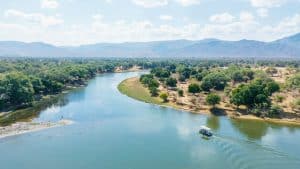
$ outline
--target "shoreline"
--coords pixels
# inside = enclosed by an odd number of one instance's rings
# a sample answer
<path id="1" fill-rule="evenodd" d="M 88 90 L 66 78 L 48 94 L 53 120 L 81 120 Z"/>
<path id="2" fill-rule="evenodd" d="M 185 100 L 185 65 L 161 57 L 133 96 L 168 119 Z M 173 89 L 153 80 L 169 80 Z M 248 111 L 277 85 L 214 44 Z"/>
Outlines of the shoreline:
<path id="1" fill-rule="evenodd" d="M 0 127 L 0 139 L 1 139 L 14 136 L 21 135 L 29 133 L 35 132 L 52 128 L 65 126 L 70 125 L 72 125 L 74 122 L 70 120 L 61 120 L 57 122 L 18 122 L 13 124 L 9 126 L 4 127 Z"/>
<path id="2" fill-rule="evenodd" d="M 133 99 L 144 102 L 150 104 L 157 105 L 163 107 L 171 108 L 182 111 L 190 113 L 198 114 L 202 114 L 206 115 L 213 114 L 210 109 L 211 108 L 205 107 L 203 107 L 199 109 L 194 109 L 186 107 L 181 106 L 170 102 L 164 103 L 162 101 L 158 101 L 159 98 L 147 99 L 145 96 L 144 98 L 140 97 L 133 92 L 137 91 L 132 89 L 132 93 L 129 88 L 132 87 L 128 83 L 129 80 L 129 83 L 137 79 L 139 77 L 133 77 L 123 80 L 118 86 L 118 88 L 119 92 Z M 225 112 L 225 114 L 221 116 L 225 116 L 232 119 L 243 120 L 247 120 L 264 121 L 264 122 L 277 124 L 288 125 L 300 126 L 300 119 L 292 119 L 284 118 L 280 119 L 264 118 L 257 117 L 253 115 L 241 115 L 236 112 L 232 109 L 233 110 L 223 109 L 219 109 Z M 146 91 L 145 95 L 148 94 L 150 95 L 146 88 L 144 86 L 140 85 L 141 87 L 139 88 L 144 88 L 144 91 Z M 135 89 L 138 87 L 136 86 L 135 85 Z"/>
<path id="3" fill-rule="evenodd" d="M 46 95 L 41 98 L 40 100 L 34 101 L 32 106 L 26 107 L 19 109 L 12 110 L 0 112 L 0 127 L 4 127 L 13 124 L 24 121 L 26 122 L 30 122 L 40 111 L 40 110 L 59 99 L 64 95 L 74 90 L 76 90 L 86 86 L 88 81 L 92 80 L 94 78 L 98 75 L 108 73 L 106 72 L 102 73 L 99 73 L 94 77 L 90 79 L 85 79 L 84 84 L 69 86 L 65 89 L 59 93 L 50 95 Z M 133 68 L 126 69 L 122 69 L 116 68 L 114 72 L 113 73 L 135 72 L 142 71 L 144 71 L 143 70 L 136 66 L 131 67 Z M 13 118 L 10 116 L 14 116 Z"/>

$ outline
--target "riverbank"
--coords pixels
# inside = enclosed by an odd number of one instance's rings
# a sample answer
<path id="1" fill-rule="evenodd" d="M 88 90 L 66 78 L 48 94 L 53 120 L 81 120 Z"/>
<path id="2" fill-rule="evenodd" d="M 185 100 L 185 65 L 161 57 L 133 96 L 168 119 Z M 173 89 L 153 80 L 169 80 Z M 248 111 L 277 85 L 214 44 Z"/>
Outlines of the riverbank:
<path id="1" fill-rule="evenodd" d="M 37 117 L 42 110 L 50 106 L 54 103 L 58 103 L 59 102 L 64 103 L 67 101 L 61 100 L 64 94 L 65 94 L 72 90 L 75 90 L 75 88 L 67 90 L 66 90 L 59 94 L 55 95 L 51 95 L 45 96 L 41 99 L 39 101 L 35 101 L 32 106 L 25 108 L 9 112 L 1 113 L 0 118 L 0 126 L 4 127 L 7 126 L 8 126 L 17 122 L 30 122 L 33 118 Z"/>
<path id="2" fill-rule="evenodd" d="M 0 126 L 8 126 L 17 122 L 30 122 L 33 118 L 37 117 L 40 112 L 41 111 L 54 103 L 56 103 L 60 101 L 63 96 L 73 90 L 84 87 L 88 82 L 91 79 L 86 79 L 82 84 L 78 84 L 71 86 L 67 86 L 67 88 L 59 93 L 52 95 L 47 95 L 43 96 L 38 100 L 33 102 L 31 106 L 26 107 L 18 109 L 16 108 L 11 108 L 9 111 L 5 112 L 0 112 Z M 124 69 L 121 67 L 116 67 L 114 71 L 115 73 L 132 72 L 140 71 L 142 69 L 141 68 L 137 66 L 133 66 L 133 67 L 128 69 Z M 62 100 L 62 104 L 63 103 L 67 102 Z"/>
<path id="3" fill-rule="evenodd" d="M 19 135 L 27 133 L 34 132 L 51 128 L 64 126 L 73 124 L 73 121 L 69 120 L 61 120 L 57 122 L 18 122 L 8 126 L 2 127 L 0 127 L 0 139 L 13 136 Z"/>
<path id="4" fill-rule="evenodd" d="M 298 118 L 283 118 L 279 119 L 267 118 L 262 118 L 247 114 L 247 115 L 243 114 L 243 109 L 239 110 L 234 109 L 234 108 L 223 105 L 222 104 L 215 108 L 214 109 L 207 105 L 203 105 L 200 107 L 196 107 L 191 105 L 185 104 L 180 104 L 180 102 L 163 102 L 160 98 L 156 97 L 151 97 L 151 96 L 147 88 L 142 85 L 139 81 L 139 77 L 135 77 L 127 79 L 126 79 L 119 84 L 118 86 L 118 90 L 123 94 L 134 99 L 148 103 L 154 104 L 166 107 L 169 107 L 193 113 L 204 114 L 213 114 L 218 116 L 221 115 L 227 116 L 231 118 L 237 119 L 250 120 L 255 120 L 264 121 L 269 123 L 273 123 L 291 125 L 300 125 L 300 119 Z"/>

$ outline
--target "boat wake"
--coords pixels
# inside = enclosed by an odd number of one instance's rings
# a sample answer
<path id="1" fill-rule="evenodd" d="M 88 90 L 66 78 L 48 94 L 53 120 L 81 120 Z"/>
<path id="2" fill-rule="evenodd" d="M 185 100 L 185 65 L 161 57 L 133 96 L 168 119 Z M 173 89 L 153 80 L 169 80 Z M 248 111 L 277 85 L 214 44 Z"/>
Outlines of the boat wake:
<path id="1" fill-rule="evenodd" d="M 300 159 L 295 157 L 291 157 L 291 156 L 283 152 L 276 150 L 273 148 L 266 145 L 262 145 L 254 141 L 244 140 L 238 139 L 231 137 L 223 136 L 219 135 L 215 135 L 211 140 L 224 154 L 224 158 L 231 164 L 233 169 L 264 169 L 268 168 L 273 169 L 282 169 L 289 165 L 289 169 L 295 169 L 299 168 L 300 164 Z M 253 156 L 249 154 L 258 154 Z M 249 153 L 254 152 L 256 153 Z"/>

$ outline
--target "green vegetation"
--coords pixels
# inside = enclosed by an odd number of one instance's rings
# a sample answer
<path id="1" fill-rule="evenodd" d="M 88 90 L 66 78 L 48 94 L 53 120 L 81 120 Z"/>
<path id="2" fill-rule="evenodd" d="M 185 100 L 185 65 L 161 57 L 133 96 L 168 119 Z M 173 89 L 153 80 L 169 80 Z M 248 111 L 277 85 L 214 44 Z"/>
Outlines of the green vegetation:
<path id="1" fill-rule="evenodd" d="M 214 108 L 215 106 L 215 105 L 220 103 L 221 99 L 219 95 L 211 93 L 206 97 L 206 100 L 207 104 L 212 105 Z"/>
<path id="2" fill-rule="evenodd" d="M 86 81 L 94 77 L 97 73 L 113 72 L 118 67 L 122 67 L 123 70 L 128 69 L 135 65 L 140 65 L 141 63 L 135 60 L 100 60 L 88 59 L 90 60 L 78 59 L 38 59 L 18 58 L 0 59 L 0 112 L 4 111 L 11 112 L 10 115 L 0 116 L 0 125 L 7 125 L 17 120 L 21 120 L 32 116 L 32 113 L 24 110 L 28 110 L 31 108 L 35 108 L 49 96 L 58 94 L 65 90 L 71 89 L 74 87 L 85 85 Z"/>
<path id="3" fill-rule="evenodd" d="M 199 100 L 205 100 L 205 98 L 198 99 L 197 97 L 205 97 L 211 92 L 215 92 L 215 90 L 226 93 L 227 100 L 231 100 L 234 105 L 244 105 L 251 109 L 262 109 L 267 112 L 272 106 L 271 98 L 273 93 L 278 92 L 281 85 L 281 91 L 289 90 L 292 93 L 300 88 L 300 80 L 299 69 L 300 61 L 295 60 L 291 61 L 256 60 L 254 65 L 252 59 L 247 60 L 237 59 L 208 60 L 200 59 L 121 59 L 117 58 L 113 59 L 103 59 L 63 58 L 59 59 L 41 58 L 2 58 L 0 61 L 0 112 L 18 112 L 35 106 L 49 96 L 56 95 L 66 90 L 85 85 L 87 81 L 100 73 L 113 72 L 117 69 L 126 70 L 136 66 L 142 69 L 151 69 L 150 74 L 141 76 L 136 83 L 141 83 L 145 86 L 135 88 L 132 92 L 124 86 L 119 86 L 124 93 L 139 93 L 135 96 L 141 100 L 159 104 L 163 104 L 159 97 L 161 93 L 167 93 L 168 104 L 175 103 L 179 103 L 177 96 L 184 98 L 184 93 L 202 93 L 191 99 L 187 97 L 188 99 L 193 100 L 193 104 L 199 104 Z M 278 85 L 277 82 L 270 80 L 269 74 L 280 74 L 278 67 L 288 67 L 284 73 L 289 75 L 286 83 Z M 18 114 L 20 115 L 20 119 L 30 117 L 32 113 L 17 113 L 9 119 L 19 119 Z M 299 111 L 299 104 L 296 100 L 290 105 L 295 111 Z M 0 125 L 4 118 L 8 120 L 8 116 L 0 116 Z M 278 98 L 278 104 L 285 101 Z M 271 67 L 267 70 L 261 69 L 266 67 Z M 168 86 L 168 91 L 163 89 Z M 250 99 L 245 97 L 250 95 Z M 269 114 L 277 114 L 273 112 Z M 299 95 L 291 97 L 294 98 Z"/>
<path id="4" fill-rule="evenodd" d="M 142 75 L 140 78 L 140 82 L 146 86 L 146 88 L 147 86 L 151 94 L 151 96 L 158 96 L 158 91 L 159 83 L 155 78 L 154 80 L 154 76 L 152 74 L 148 74 L 146 75 Z"/>
<path id="5" fill-rule="evenodd" d="M 160 97 L 163 101 L 163 102 L 167 102 L 168 100 L 168 94 L 166 93 L 162 93 L 161 92 Z"/>
<path id="6" fill-rule="evenodd" d="M 298 73 L 296 74 L 290 78 L 289 78 L 287 82 L 287 86 L 291 88 L 300 89 L 300 73 Z"/>
<path id="7" fill-rule="evenodd" d="M 201 92 L 201 89 L 199 84 L 193 83 L 189 85 L 188 88 L 188 92 L 193 93 L 193 94 Z"/>
<path id="8" fill-rule="evenodd" d="M 178 90 L 178 95 L 181 97 L 185 96 L 184 95 L 184 91 L 181 89 Z"/>
<path id="9" fill-rule="evenodd" d="M 275 92 L 279 90 L 279 85 L 271 79 L 256 79 L 256 80 L 252 82 L 249 84 L 242 84 L 232 91 L 230 98 L 232 103 L 238 106 L 243 105 L 247 106 L 248 108 L 259 107 L 266 107 L 270 106 L 270 101 L 269 96 L 270 96 Z"/>
<path id="10" fill-rule="evenodd" d="M 149 90 L 139 83 L 139 79 L 137 78 L 131 78 L 125 80 L 118 85 L 118 90 L 122 93 L 128 96 L 138 100 L 150 103 L 159 104 L 161 104 L 161 100 L 159 98 L 151 96 L 151 94 L 149 91 Z"/>
<path id="11" fill-rule="evenodd" d="M 219 103 L 218 112 L 233 115 L 237 114 L 241 115 L 246 114 L 251 114 L 259 117 L 282 118 L 286 118 L 299 117 L 293 112 L 286 112 L 290 110 L 297 112 L 299 107 L 297 102 L 290 103 L 285 101 L 284 98 L 291 98 L 300 97 L 296 91 L 292 96 L 292 91 L 298 88 L 298 79 L 299 75 L 293 72 L 300 72 L 297 68 L 299 62 L 289 63 L 280 61 L 275 63 L 271 61 L 265 62 L 257 61 L 257 65 L 242 61 L 235 62 L 231 60 L 231 63 L 224 60 L 220 61 L 202 62 L 186 60 L 185 61 L 175 60 L 177 61 L 162 62 L 154 67 L 149 74 L 141 76 L 140 81 L 144 86 L 148 88 L 150 93 L 153 98 L 159 98 L 173 106 L 176 105 L 186 110 L 196 111 L 200 109 L 206 111 L 212 111 L 207 105 L 214 106 Z M 185 92 L 194 94 L 183 97 Z M 287 83 L 283 83 L 286 77 L 289 77 Z"/>
<path id="12" fill-rule="evenodd" d="M 167 78 L 166 83 L 167 86 L 172 87 L 176 87 L 177 85 L 177 80 L 175 78 L 169 77 L 171 78 Z"/>
<path id="13" fill-rule="evenodd" d="M 227 84 L 227 83 L 229 80 L 227 76 L 224 73 L 220 72 L 213 72 L 204 77 L 201 84 L 201 88 L 205 91 L 210 91 L 212 89 L 219 90 L 223 90 Z"/>

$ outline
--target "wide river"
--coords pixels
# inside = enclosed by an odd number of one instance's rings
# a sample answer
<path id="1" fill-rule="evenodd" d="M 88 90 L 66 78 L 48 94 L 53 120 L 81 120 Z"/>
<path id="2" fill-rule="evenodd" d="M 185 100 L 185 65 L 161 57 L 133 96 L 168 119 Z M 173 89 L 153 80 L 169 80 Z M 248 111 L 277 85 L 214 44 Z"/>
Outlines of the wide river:
<path id="1" fill-rule="evenodd" d="M 139 75 L 139 72 L 131 73 L 103 74 L 90 81 L 87 87 L 73 91 L 66 95 L 58 102 L 42 111 L 36 121 L 58 120 L 62 117 L 73 120 L 75 124 L 7 138 L 0 140 L 0 169 L 156 169 L 268 169 L 300 169 L 300 128 L 289 126 L 273 125 L 262 122 L 252 121 L 240 121 L 232 120 L 226 117 L 216 117 L 190 113 L 148 104 L 134 100 L 123 95 L 117 90 L 117 86 L 122 80 Z M 201 137 L 198 133 L 200 125 L 206 125 L 213 129 L 215 136 L 208 140 Z"/>

